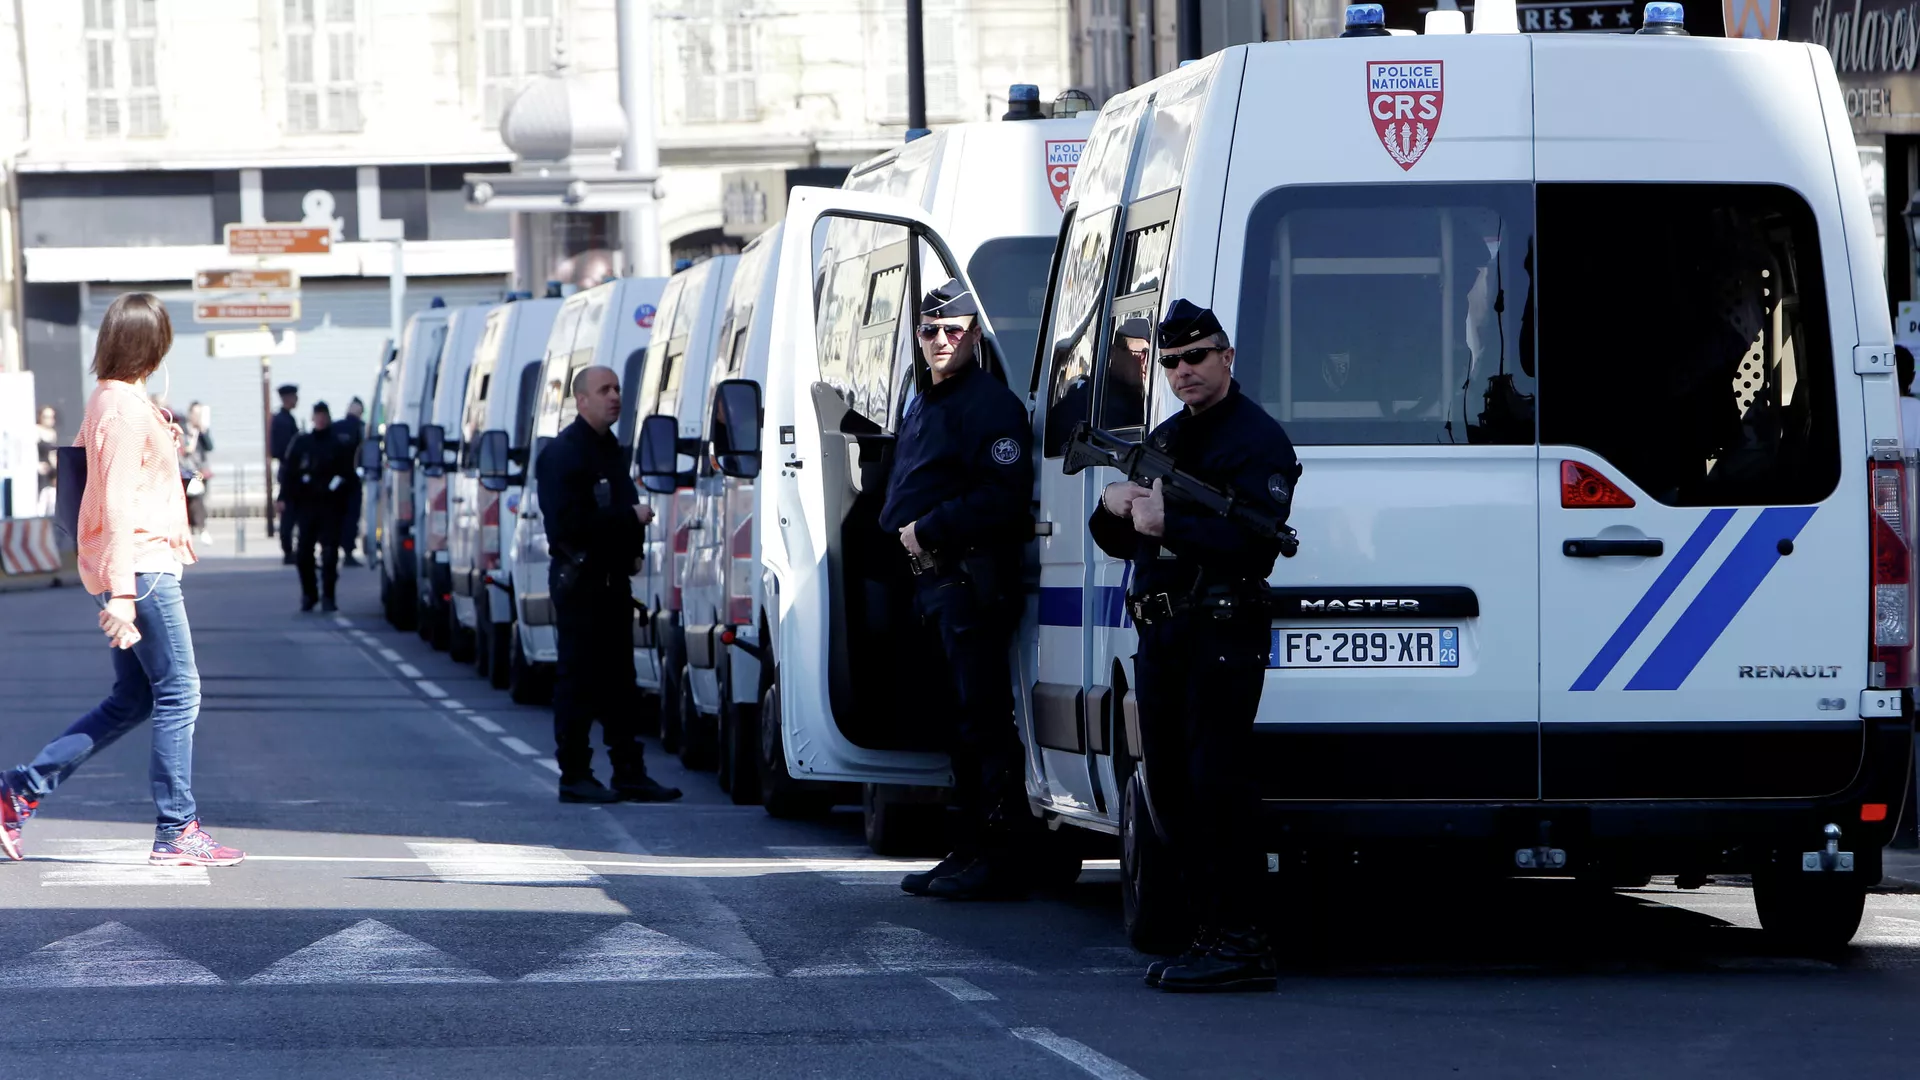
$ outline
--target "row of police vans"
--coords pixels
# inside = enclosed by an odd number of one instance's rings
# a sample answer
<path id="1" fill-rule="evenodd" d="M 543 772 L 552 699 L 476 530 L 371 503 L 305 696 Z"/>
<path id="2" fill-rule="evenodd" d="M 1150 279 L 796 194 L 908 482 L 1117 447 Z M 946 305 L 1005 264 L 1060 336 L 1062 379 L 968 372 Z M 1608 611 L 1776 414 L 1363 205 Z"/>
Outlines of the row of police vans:
<path id="1" fill-rule="evenodd" d="M 1907 793 L 1913 722 L 1913 498 L 1900 438 L 1890 325 L 1874 230 L 1832 61 L 1817 45 L 1677 37 L 1453 32 L 1246 45 L 1221 52 L 1107 101 L 1096 119 L 954 126 L 868 163 L 839 190 L 796 189 L 784 220 L 745 250 L 658 283 L 619 282 L 566 299 L 543 349 L 501 344 L 477 413 L 472 362 L 450 355 L 462 325 L 430 311 L 411 327 L 390 371 L 382 574 L 396 616 L 431 620 L 443 600 L 450 641 L 470 626 L 506 626 L 486 662 L 529 695 L 551 650 L 530 455 L 571 415 L 559 388 L 585 362 L 622 370 L 635 410 L 620 432 L 658 515 L 635 587 L 635 652 L 665 739 L 743 800 L 797 815 L 862 792 L 872 842 L 885 850 L 926 825 L 949 778 L 899 582 L 897 553 L 876 525 L 896 430 L 927 379 L 910 339 L 920 294 L 958 276 L 984 301 L 986 364 L 1029 400 L 1039 461 L 1026 616 L 1013 657 L 1029 802 L 1050 826 L 1118 837 L 1128 931 L 1147 949 L 1184 942 L 1180 893 L 1156 823 L 1152 772 L 1180 764 L 1141 761 L 1126 564 L 1100 553 L 1084 526 L 1111 471 L 1062 468 L 1066 437 L 1082 421 L 1138 439 L 1181 405 L 1116 339 L 1129 319 L 1156 320 L 1176 296 L 1212 308 L 1232 334 L 1238 385 L 1286 427 L 1306 467 L 1292 513 L 1302 546 L 1271 578 L 1273 632 L 1256 732 L 1260 838 L 1278 875 L 1418 868 L 1570 877 L 1595 888 L 1749 875 L 1763 926 L 1795 946 L 1835 946 L 1851 938 Z M 412 446 L 415 472 L 468 471 L 453 487 L 449 573 L 435 570 L 436 489 L 399 467 Z M 633 315 L 648 288 L 660 299 L 642 361 L 598 327 Z M 533 319 L 539 301 L 521 300 L 484 317 Z"/>

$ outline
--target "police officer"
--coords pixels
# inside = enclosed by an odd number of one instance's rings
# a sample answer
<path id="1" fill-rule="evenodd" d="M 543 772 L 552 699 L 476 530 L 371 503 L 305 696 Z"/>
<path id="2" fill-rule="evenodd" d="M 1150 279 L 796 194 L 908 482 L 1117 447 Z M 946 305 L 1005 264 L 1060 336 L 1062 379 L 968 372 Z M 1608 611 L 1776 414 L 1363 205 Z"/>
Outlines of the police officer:
<path id="1" fill-rule="evenodd" d="M 952 280 L 923 298 L 917 336 L 932 384 L 910 407 L 899 435 L 881 526 L 896 531 L 913 573 L 915 610 L 940 639 L 935 694 L 953 702 L 947 738 L 964 825 L 955 851 L 929 872 L 907 875 L 901 887 L 911 893 L 958 899 L 1014 898 L 1030 890 L 1030 838 L 1035 822 L 1026 804 L 1022 748 L 1015 725 L 1008 652 L 1018 617 L 1021 549 L 1032 534 L 1031 427 L 1024 407 L 1013 391 L 979 364 L 980 329 L 975 299 Z"/>
<path id="2" fill-rule="evenodd" d="M 284 474 L 286 455 L 295 437 L 301 433 L 299 422 L 293 411 L 298 406 L 298 387 L 294 384 L 283 384 L 277 390 L 282 407 L 272 418 L 270 428 L 270 457 L 280 464 L 280 472 Z M 290 510 L 280 512 L 278 524 L 284 564 L 295 564 L 293 522 Z"/>
<path id="3" fill-rule="evenodd" d="M 549 586 L 555 612 L 558 657 L 553 701 L 560 802 L 667 801 L 681 797 L 679 789 L 664 787 L 648 776 L 636 727 L 639 705 L 632 654 L 632 601 L 629 581 L 643 550 L 644 528 L 654 517 L 650 508 L 641 506 L 622 451 L 611 431 L 622 411 L 618 376 L 611 368 L 595 366 L 578 372 L 571 387 L 578 415 L 539 455 L 535 468 L 550 553 Z M 598 718 L 613 773 L 611 789 L 600 783 L 592 771 L 591 727 Z"/>
<path id="4" fill-rule="evenodd" d="M 335 431 L 349 449 L 351 467 L 347 489 L 346 505 L 341 532 L 342 564 L 349 567 L 361 566 L 354 553 L 360 532 L 363 492 L 357 467 L 358 451 L 365 437 L 364 402 L 356 396 L 350 400 L 346 415 L 334 424 Z"/>
<path id="5" fill-rule="evenodd" d="M 345 515 L 348 485 L 353 469 L 352 452 L 331 425 L 330 410 L 325 402 L 317 402 L 312 409 L 312 429 L 293 437 L 283 457 L 279 475 L 280 493 L 276 508 L 292 533 L 302 593 L 301 611 L 312 611 L 318 602 L 323 612 L 334 612 L 340 532 Z M 320 549 L 320 589 L 315 588 L 315 545 Z"/>
<path id="6" fill-rule="evenodd" d="M 1154 808 L 1176 856 L 1187 906 L 1201 929 L 1185 955 L 1149 967 L 1148 984 L 1171 990 L 1270 989 L 1275 983 L 1275 958 L 1260 920 L 1255 896 L 1263 869 L 1260 848 L 1249 831 L 1258 806 L 1252 775 L 1252 730 L 1268 657 L 1270 616 L 1262 597 L 1280 545 L 1233 521 L 1168 502 L 1159 482 L 1151 489 L 1125 482 L 1108 485 L 1089 525 L 1096 543 L 1110 555 L 1134 562 L 1130 608 L 1140 633 L 1135 672 L 1145 771 Z M 1213 312 L 1177 299 L 1158 328 L 1159 362 L 1184 409 L 1151 432 L 1151 444 L 1172 455 L 1182 471 L 1237 493 L 1269 512 L 1283 516 L 1301 469 L 1287 435 L 1259 404 L 1243 395 L 1232 375 L 1235 352 Z"/>

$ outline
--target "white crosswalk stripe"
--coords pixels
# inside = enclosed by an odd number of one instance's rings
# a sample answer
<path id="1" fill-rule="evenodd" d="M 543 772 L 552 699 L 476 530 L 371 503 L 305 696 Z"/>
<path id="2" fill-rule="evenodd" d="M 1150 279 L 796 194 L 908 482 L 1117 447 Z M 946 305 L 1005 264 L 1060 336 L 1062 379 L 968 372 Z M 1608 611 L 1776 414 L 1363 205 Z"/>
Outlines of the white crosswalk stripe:
<path id="1" fill-rule="evenodd" d="M 771 977 L 769 973 L 630 921 L 616 926 L 563 955 L 555 967 L 523 976 L 521 982 L 542 983 L 762 978 Z"/>
<path id="2" fill-rule="evenodd" d="M 605 885 L 605 879 L 553 847 L 539 846 L 465 843 L 409 842 L 407 846 L 443 881 L 452 883 L 510 885 Z"/>
<path id="3" fill-rule="evenodd" d="M 116 921 L 53 942 L 0 969 L 0 988 L 35 990 L 59 987 L 120 987 L 222 984 L 222 980 L 207 968 L 184 958 L 150 938 Z"/>
<path id="4" fill-rule="evenodd" d="M 279 985 L 359 983 L 384 984 L 443 983 L 484 983 L 496 981 L 493 977 L 464 964 L 443 951 L 374 919 L 365 919 L 282 958 L 263 971 L 245 980 L 248 985 Z"/>
<path id="5" fill-rule="evenodd" d="M 931 973 L 1033 974 L 1028 969 L 969 950 L 917 929 L 879 921 L 862 931 L 845 947 L 828 953 L 811 963 L 790 972 L 790 977 L 823 977 L 878 974 Z"/>
<path id="6" fill-rule="evenodd" d="M 47 839 L 37 842 L 37 850 L 61 862 L 39 872 L 39 882 L 42 887 L 106 887 L 207 886 L 211 883 L 207 868 L 194 866 L 163 867 L 150 865 L 147 860 L 152 846 L 151 841 L 118 839 Z"/>

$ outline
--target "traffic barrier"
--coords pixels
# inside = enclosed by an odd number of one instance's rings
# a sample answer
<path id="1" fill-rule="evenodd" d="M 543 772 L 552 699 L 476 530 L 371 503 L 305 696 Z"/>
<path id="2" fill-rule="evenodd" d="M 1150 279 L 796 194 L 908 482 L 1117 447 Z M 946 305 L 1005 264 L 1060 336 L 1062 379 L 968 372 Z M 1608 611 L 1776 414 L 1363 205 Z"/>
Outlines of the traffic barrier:
<path id="1" fill-rule="evenodd" d="M 13 576 L 56 573 L 62 568 L 61 547 L 50 518 L 16 518 L 0 521 L 0 572 Z"/>

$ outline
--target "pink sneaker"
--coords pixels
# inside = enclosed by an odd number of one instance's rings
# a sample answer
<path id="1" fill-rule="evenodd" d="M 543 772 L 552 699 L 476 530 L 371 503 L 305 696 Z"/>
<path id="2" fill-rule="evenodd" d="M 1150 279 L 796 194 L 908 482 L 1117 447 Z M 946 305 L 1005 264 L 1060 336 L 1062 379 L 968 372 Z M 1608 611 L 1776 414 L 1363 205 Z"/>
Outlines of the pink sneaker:
<path id="1" fill-rule="evenodd" d="M 32 815 L 37 807 L 37 801 L 28 799 L 4 780 L 0 778 L 0 855 L 17 862 L 25 857 L 20 841 L 21 830 L 24 824 Z"/>
<path id="2" fill-rule="evenodd" d="M 149 858 L 150 864 L 165 866 L 233 866 L 244 860 L 246 854 L 238 849 L 221 845 L 201 829 L 197 820 L 188 824 L 182 833 L 171 841 L 156 841 Z"/>

